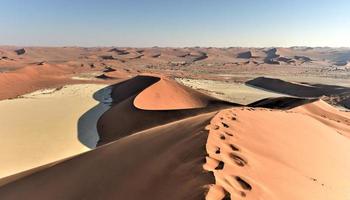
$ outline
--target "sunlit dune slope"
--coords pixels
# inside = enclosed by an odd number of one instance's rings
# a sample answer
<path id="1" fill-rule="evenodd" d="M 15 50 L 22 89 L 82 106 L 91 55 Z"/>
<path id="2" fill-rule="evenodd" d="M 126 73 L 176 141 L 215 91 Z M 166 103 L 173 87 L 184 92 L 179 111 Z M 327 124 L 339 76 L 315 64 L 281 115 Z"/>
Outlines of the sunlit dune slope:
<path id="1" fill-rule="evenodd" d="M 350 177 L 349 169 L 350 163 L 350 138 L 344 137 L 345 133 L 349 134 L 349 124 L 345 130 L 344 122 L 350 119 L 348 115 L 344 115 L 322 102 L 316 102 L 300 106 L 290 111 L 273 110 L 261 108 L 236 108 L 224 110 L 215 116 L 208 127 L 209 135 L 207 146 L 208 156 L 204 168 L 214 173 L 216 182 L 210 189 L 206 199 L 283 199 L 287 200 L 304 199 L 349 199 Z M 321 115 L 342 121 L 337 124 L 331 123 L 326 119 L 320 121 Z M 342 131 L 344 135 L 339 134 L 338 130 Z"/>
<path id="2" fill-rule="evenodd" d="M 134 104 L 136 108 L 147 110 L 169 110 L 182 109 L 199 108 L 204 107 L 208 105 L 210 101 L 214 101 L 215 99 L 201 93 L 179 84 L 172 80 L 165 78 L 161 78 L 160 80 L 144 90 L 135 97 Z"/>

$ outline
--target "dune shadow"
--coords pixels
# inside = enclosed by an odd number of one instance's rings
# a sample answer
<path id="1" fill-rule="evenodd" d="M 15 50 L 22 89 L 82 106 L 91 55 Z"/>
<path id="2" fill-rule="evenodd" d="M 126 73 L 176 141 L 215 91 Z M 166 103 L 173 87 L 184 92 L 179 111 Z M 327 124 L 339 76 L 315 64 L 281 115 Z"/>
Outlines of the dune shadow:
<path id="1" fill-rule="evenodd" d="M 107 86 L 95 92 L 92 97 L 97 101 L 99 102 L 98 105 L 97 105 L 90 109 L 81 116 L 78 121 L 77 126 L 78 134 L 78 138 L 81 143 L 87 147 L 91 149 L 95 148 L 99 139 L 99 135 L 97 129 L 97 122 L 100 117 L 103 113 L 109 109 L 112 101 L 111 96 L 111 86 Z"/>

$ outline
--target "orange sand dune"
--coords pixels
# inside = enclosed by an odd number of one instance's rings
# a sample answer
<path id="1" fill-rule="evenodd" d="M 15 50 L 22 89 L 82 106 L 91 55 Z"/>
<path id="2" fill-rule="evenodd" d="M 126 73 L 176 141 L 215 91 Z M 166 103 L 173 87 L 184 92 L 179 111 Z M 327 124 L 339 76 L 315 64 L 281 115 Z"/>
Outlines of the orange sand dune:
<path id="1" fill-rule="evenodd" d="M 214 101 L 215 99 L 201 93 L 179 84 L 172 80 L 165 78 L 161 78 L 160 80 L 144 90 L 135 97 L 134 103 L 135 107 L 145 110 L 166 110 L 185 109 L 206 107 L 210 101 Z"/>
<path id="2" fill-rule="evenodd" d="M 278 200 L 313 199 L 349 199 L 350 177 L 349 169 L 350 163 L 350 140 L 337 132 L 334 123 L 330 126 L 302 113 L 297 113 L 298 110 L 310 110 L 310 107 L 314 108 L 315 104 L 309 104 L 291 111 L 285 111 L 250 108 L 235 108 L 222 111 L 212 119 L 208 127 L 209 135 L 207 146 L 208 155 L 207 162 L 204 167 L 207 171 L 213 171 L 216 181 L 210 188 L 206 199 L 210 200 L 233 199 L 274 199 Z M 316 106 L 323 103 L 317 102 Z M 326 111 L 324 115 L 330 115 Z"/>

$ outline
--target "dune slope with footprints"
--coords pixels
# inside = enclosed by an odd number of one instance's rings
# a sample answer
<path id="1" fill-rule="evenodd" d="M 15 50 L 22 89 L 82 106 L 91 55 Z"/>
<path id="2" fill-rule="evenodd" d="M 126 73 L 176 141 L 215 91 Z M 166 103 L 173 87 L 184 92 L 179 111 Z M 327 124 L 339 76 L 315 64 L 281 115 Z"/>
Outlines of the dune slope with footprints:
<path id="1" fill-rule="evenodd" d="M 208 154 L 203 168 L 213 173 L 215 180 L 215 184 L 209 186 L 209 190 L 206 196 L 207 200 L 236 199 L 343 199 L 348 195 L 346 191 L 350 174 L 345 170 L 350 163 L 346 151 L 350 150 L 349 140 L 327 123 L 314 119 L 313 116 L 298 112 L 298 109 L 284 110 L 267 109 L 263 108 L 238 107 L 220 111 L 211 121 L 206 128 L 209 133 L 206 149 Z M 316 108 L 321 102 L 315 102 L 304 106 Z"/>

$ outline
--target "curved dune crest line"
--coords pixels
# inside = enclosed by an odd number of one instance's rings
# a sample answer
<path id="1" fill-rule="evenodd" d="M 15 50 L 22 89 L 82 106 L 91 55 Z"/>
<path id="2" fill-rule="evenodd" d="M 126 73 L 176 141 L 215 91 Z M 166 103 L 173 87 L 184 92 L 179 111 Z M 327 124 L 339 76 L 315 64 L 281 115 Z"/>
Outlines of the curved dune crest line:
<path id="1" fill-rule="evenodd" d="M 112 91 L 111 95 L 113 99 L 113 103 L 110 109 L 103 114 L 98 121 L 97 127 L 100 137 L 99 145 L 105 144 L 140 131 L 182 119 L 200 114 L 218 110 L 229 107 L 239 105 L 214 99 L 208 101 L 207 106 L 199 108 L 179 109 L 180 107 L 174 107 L 175 105 L 179 106 L 180 105 L 165 101 L 165 99 L 170 99 L 165 96 L 169 93 L 174 95 L 181 88 L 180 92 L 186 90 L 185 95 L 191 95 L 192 102 L 201 102 L 201 100 L 194 100 L 195 98 L 210 99 L 209 97 L 203 97 L 190 89 L 191 88 L 181 89 L 185 87 L 174 81 L 163 82 L 161 85 L 165 84 L 167 90 L 156 95 L 150 94 L 143 95 L 141 93 L 149 88 L 151 88 L 159 82 L 162 82 L 161 78 L 152 76 L 142 75 L 143 76 L 138 76 L 112 86 Z M 137 108 L 134 103 L 137 96 L 139 100 L 147 100 L 146 104 L 154 107 L 158 105 L 157 109 L 150 110 Z M 183 95 L 173 96 L 179 99 L 187 97 Z M 157 105 L 153 104 L 147 104 L 154 100 Z M 168 88 L 169 82 L 174 86 Z M 152 89 L 148 91 L 156 92 L 156 90 Z M 177 90 L 173 92 L 169 90 L 175 89 Z M 182 108 L 184 108 L 183 104 L 181 104 Z"/>
<path id="2" fill-rule="evenodd" d="M 324 115 L 328 118 L 342 117 L 343 121 L 350 120 L 350 115 L 334 115 L 333 108 L 321 101 L 317 101 L 286 111 L 261 108 L 234 108 L 221 111 L 213 118 L 207 128 L 209 134 L 206 146 L 208 155 L 203 169 L 213 172 L 216 183 L 210 186 L 206 199 L 210 200 L 233 199 L 282 199 L 286 200 L 305 199 L 317 199 L 321 200 L 336 199 L 346 199 L 348 195 L 348 188 L 350 188 L 350 174 L 347 169 L 350 164 L 350 140 L 337 133 L 339 127 L 343 127 L 342 121 L 336 124 L 330 124 L 315 120 L 315 116 Z M 313 115 L 305 114 L 305 110 L 313 110 Z"/>
<path id="3" fill-rule="evenodd" d="M 138 94 L 134 100 L 134 107 L 145 110 L 173 110 L 180 109 L 201 108 L 206 107 L 210 101 L 215 99 L 183 86 L 172 80 L 165 78 L 161 78 L 160 80 L 142 91 L 142 92 Z"/>

